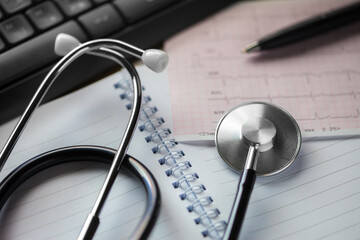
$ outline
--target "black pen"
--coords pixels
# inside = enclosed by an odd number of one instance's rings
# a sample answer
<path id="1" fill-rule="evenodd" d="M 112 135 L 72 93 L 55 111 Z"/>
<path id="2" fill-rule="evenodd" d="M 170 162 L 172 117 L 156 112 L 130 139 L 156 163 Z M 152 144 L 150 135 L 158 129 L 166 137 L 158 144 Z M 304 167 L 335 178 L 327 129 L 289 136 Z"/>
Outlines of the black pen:
<path id="1" fill-rule="evenodd" d="M 275 48 L 287 45 L 307 38 L 336 28 L 355 21 L 360 19 L 360 2 L 356 2 L 356 3 L 346 6 L 340 9 L 335 10 L 312 18 L 296 24 L 269 35 L 246 46 L 242 51 L 243 53 L 254 52 L 269 49 Z"/>

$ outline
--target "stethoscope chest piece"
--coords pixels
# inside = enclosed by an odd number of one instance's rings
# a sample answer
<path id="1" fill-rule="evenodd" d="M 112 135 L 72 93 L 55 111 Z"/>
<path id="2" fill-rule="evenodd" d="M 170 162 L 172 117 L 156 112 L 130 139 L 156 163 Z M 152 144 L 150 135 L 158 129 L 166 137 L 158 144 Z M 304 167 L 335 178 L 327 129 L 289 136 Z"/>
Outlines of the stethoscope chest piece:
<path id="1" fill-rule="evenodd" d="M 217 149 L 220 155 L 227 164 L 236 171 L 241 172 L 244 168 L 250 146 L 257 146 L 259 154 L 256 167 L 256 173 L 260 176 L 266 176 L 275 174 L 285 169 L 293 162 L 299 151 L 301 143 L 301 137 L 300 130 L 296 122 L 291 115 L 282 109 L 272 104 L 259 102 L 251 102 L 237 106 L 221 119 L 217 127 L 215 137 Z"/>
<path id="2" fill-rule="evenodd" d="M 296 122 L 292 116 L 284 110 L 272 104 L 259 102 L 252 102 L 240 105 L 234 108 L 220 120 L 215 133 L 215 138 L 217 149 L 222 159 L 233 169 L 241 173 L 237 191 L 231 213 L 230 214 L 227 227 L 224 233 L 223 239 L 237 239 L 240 233 L 241 226 L 245 216 L 246 210 L 257 175 L 264 176 L 272 175 L 280 172 L 288 167 L 295 159 L 300 149 L 301 143 L 301 137 L 300 130 Z"/>

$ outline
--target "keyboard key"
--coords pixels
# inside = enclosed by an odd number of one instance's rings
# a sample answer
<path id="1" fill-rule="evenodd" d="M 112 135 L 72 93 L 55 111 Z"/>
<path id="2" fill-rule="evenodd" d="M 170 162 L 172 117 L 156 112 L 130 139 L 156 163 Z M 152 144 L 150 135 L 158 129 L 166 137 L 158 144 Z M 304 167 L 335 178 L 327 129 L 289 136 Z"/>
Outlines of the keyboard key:
<path id="1" fill-rule="evenodd" d="M 178 0 L 115 0 L 114 3 L 116 6 L 122 13 L 127 21 L 130 23 L 134 22 L 160 9 L 177 1 Z"/>
<path id="2" fill-rule="evenodd" d="M 78 21 L 83 25 L 90 35 L 90 36 L 94 38 L 98 38 L 106 36 L 122 28 L 125 24 L 123 20 L 118 13 L 114 7 L 110 4 L 105 4 L 79 17 Z"/>
<path id="3" fill-rule="evenodd" d="M 0 0 L 0 4 L 5 11 L 9 14 L 11 14 L 21 10 L 31 5 L 31 0 Z"/>
<path id="4" fill-rule="evenodd" d="M 53 26 L 61 22 L 64 18 L 63 16 L 57 8 L 52 2 L 45 2 L 43 3 L 38 5 L 30 9 L 26 12 L 28 16 L 34 24 L 39 30 L 44 30 Z"/>
<path id="5" fill-rule="evenodd" d="M 92 5 L 90 1 L 91 0 L 55 0 L 56 2 L 67 16 L 71 17 L 79 14 L 89 9 Z"/>
<path id="6" fill-rule="evenodd" d="M 0 38 L 0 52 L 2 52 L 5 48 L 6 46 L 3 40 Z"/>
<path id="7" fill-rule="evenodd" d="M 19 77 L 23 77 L 32 72 L 46 66 L 58 59 L 59 57 L 54 54 L 54 43 L 56 36 L 60 33 L 67 33 L 72 35 L 79 39 L 82 43 L 88 40 L 86 35 L 79 25 L 79 24 L 74 21 L 70 21 L 66 23 L 56 27 L 28 41 L 2 53 L 0 60 L 0 71 L 1 75 L 0 80 L 0 87 L 9 84 Z"/>
<path id="8" fill-rule="evenodd" d="M 23 15 L 17 15 L 13 17 L 8 19 L 1 23 L 0 24 L 0 31 L 8 42 L 11 44 L 15 44 L 29 37 L 34 34 L 34 31 L 30 24 Z"/>
<path id="9" fill-rule="evenodd" d="M 103 3 L 109 1 L 107 0 L 93 0 L 94 3 L 98 4 Z"/>

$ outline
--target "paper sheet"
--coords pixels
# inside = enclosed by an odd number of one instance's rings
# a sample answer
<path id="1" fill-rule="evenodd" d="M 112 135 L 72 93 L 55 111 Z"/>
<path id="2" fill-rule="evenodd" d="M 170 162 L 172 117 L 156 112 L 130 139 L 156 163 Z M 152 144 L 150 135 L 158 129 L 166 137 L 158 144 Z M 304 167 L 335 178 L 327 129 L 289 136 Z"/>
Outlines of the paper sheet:
<path id="1" fill-rule="evenodd" d="M 176 136 L 196 134 L 205 135 L 213 133 L 220 118 L 229 110 L 239 104 L 248 101 L 264 101 L 273 103 L 284 108 L 296 118 L 302 130 L 312 136 L 337 133 L 344 131 L 348 134 L 354 133 L 359 134 L 360 122 L 360 23 L 356 23 L 293 45 L 277 49 L 267 53 L 247 54 L 240 53 L 243 47 L 265 35 L 314 15 L 334 9 L 355 1 L 347 0 L 324 0 L 322 1 L 265 1 L 241 2 L 181 33 L 166 42 L 165 47 L 170 56 L 169 77 L 174 126 L 174 132 Z"/>

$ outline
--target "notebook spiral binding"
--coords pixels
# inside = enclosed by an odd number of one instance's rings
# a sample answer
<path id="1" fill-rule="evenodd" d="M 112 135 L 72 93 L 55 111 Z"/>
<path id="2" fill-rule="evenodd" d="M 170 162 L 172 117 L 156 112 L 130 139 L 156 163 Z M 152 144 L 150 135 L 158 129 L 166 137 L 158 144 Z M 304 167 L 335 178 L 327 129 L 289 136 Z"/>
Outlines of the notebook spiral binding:
<path id="1" fill-rule="evenodd" d="M 201 232 L 204 237 L 209 237 L 213 239 L 221 239 L 226 226 L 226 222 L 215 220 L 221 212 L 216 208 L 210 208 L 213 200 L 210 196 L 204 196 L 206 189 L 204 185 L 196 182 L 199 178 L 198 174 L 190 171 L 192 166 L 190 162 L 182 159 L 186 154 L 181 150 L 172 150 L 178 144 L 175 139 L 170 139 L 171 131 L 169 128 L 162 128 L 162 124 L 165 122 L 163 118 L 156 116 L 157 108 L 149 105 L 152 99 L 148 96 L 142 98 L 142 104 L 139 122 L 139 130 L 149 132 L 149 136 L 145 137 L 145 141 L 154 145 L 151 149 L 154 154 L 162 155 L 158 161 L 160 165 L 164 165 L 170 167 L 164 172 L 168 177 L 172 177 L 176 179 L 171 185 L 175 188 L 180 188 L 184 190 L 179 196 L 181 200 L 190 202 L 187 208 L 188 212 L 198 214 L 194 220 L 195 224 L 201 224 L 206 228 Z M 132 85 L 129 78 L 122 72 L 122 76 L 118 83 L 114 84 L 114 88 L 124 91 L 119 95 L 122 100 L 126 100 L 129 102 L 126 106 L 127 109 L 131 109 L 131 104 L 133 96 L 132 91 Z"/>

